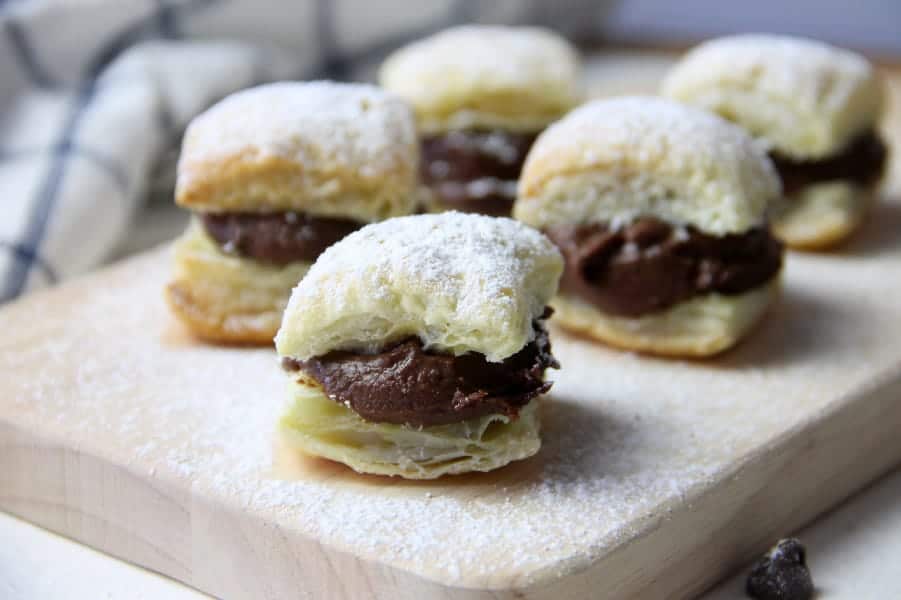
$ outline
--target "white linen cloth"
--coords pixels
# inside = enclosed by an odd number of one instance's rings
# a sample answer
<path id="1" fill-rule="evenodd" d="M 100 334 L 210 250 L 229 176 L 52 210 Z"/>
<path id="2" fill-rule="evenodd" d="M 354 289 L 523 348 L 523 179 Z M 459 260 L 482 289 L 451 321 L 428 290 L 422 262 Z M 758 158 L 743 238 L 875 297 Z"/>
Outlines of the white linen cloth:
<path id="1" fill-rule="evenodd" d="M 492 0 L 285 0 L 29 0 L 0 2 L 0 244 L 0 304 L 33 289 L 83 272 L 102 262 L 127 234 L 147 188 L 154 165 L 164 151 L 176 143 L 187 122 L 214 101 L 238 89 L 279 79 L 367 79 L 387 52 L 408 41 L 460 22 L 545 23 L 571 33 L 589 30 L 598 3 L 587 0 Z"/>

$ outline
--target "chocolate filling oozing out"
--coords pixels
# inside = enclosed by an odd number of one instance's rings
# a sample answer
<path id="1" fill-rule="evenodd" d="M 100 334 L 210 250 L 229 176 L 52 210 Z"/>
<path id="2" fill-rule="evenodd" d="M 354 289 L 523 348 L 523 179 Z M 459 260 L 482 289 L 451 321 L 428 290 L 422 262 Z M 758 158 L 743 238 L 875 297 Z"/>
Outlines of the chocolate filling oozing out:
<path id="1" fill-rule="evenodd" d="M 200 215 L 204 227 L 209 235 L 228 253 L 269 263 L 281 265 L 297 261 L 314 261 L 324 250 L 350 233 L 362 227 L 362 223 L 346 219 L 313 217 L 302 213 L 288 212 L 274 213 L 227 213 L 217 214 L 209 213 Z"/>
<path id="2" fill-rule="evenodd" d="M 501 131 L 466 130 L 450 132 L 442 135 L 425 138 L 421 141 L 422 159 L 420 170 L 420 178 L 436 194 L 444 206 L 464 212 L 475 212 L 496 216 L 510 216 L 516 192 L 516 183 L 526 156 L 538 133 L 521 134 Z"/>
<path id="3" fill-rule="evenodd" d="M 879 136 L 872 130 L 857 138 L 840 153 L 824 159 L 813 161 L 797 161 L 772 152 L 770 156 L 782 180 L 784 193 L 787 197 L 808 185 L 827 181 L 850 180 L 864 186 L 877 182 L 882 175 L 887 159 L 887 148 Z"/>
<path id="4" fill-rule="evenodd" d="M 283 367 L 291 372 L 301 370 L 319 383 L 330 398 L 349 407 L 366 420 L 373 422 L 430 426 L 455 423 L 491 414 L 502 414 L 516 419 L 520 409 L 536 397 L 548 391 L 552 385 L 543 378 L 545 369 L 559 366 L 552 354 L 547 333 L 540 321 L 535 321 L 535 339 L 517 353 L 502 362 L 488 362 L 483 354 L 472 353 L 456 356 L 426 351 L 418 338 L 408 338 L 373 354 L 336 351 L 304 361 L 283 359 Z M 550 309 L 546 309 L 543 319 L 550 315 Z"/>
<path id="5" fill-rule="evenodd" d="M 600 224 L 578 225 L 559 225 L 546 228 L 544 232 L 560 249 L 565 259 L 565 268 L 560 287 L 561 291 L 581 298 L 607 313 L 633 318 L 663 310 L 695 296 L 715 292 L 728 295 L 739 294 L 760 286 L 775 276 L 782 266 L 782 245 L 764 227 L 752 229 L 745 233 L 716 237 L 702 233 L 691 227 L 674 227 L 658 219 L 645 217 L 619 229 Z"/>

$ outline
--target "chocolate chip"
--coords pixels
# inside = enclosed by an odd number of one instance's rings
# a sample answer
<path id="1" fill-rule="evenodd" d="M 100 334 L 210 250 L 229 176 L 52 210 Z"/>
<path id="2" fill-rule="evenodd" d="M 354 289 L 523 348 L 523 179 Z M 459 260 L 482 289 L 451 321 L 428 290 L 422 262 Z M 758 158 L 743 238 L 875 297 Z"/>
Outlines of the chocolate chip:
<path id="1" fill-rule="evenodd" d="M 814 588 L 810 573 L 806 563 L 806 550 L 799 540 L 791 538 L 781 540 L 754 564 L 746 584 L 746 592 L 748 596 L 757 600 L 810 600 L 813 596 Z"/>

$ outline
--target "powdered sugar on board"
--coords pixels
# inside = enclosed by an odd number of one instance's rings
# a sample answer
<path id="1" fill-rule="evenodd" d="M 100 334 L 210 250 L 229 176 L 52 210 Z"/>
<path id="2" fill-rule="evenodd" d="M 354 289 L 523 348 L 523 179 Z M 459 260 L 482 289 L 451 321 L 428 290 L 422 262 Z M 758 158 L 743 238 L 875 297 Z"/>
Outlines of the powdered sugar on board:
<path id="1" fill-rule="evenodd" d="M 35 296 L 0 313 L 0 369 L 6 381 L 0 400 L 0 419 L 44 433 L 150 477 L 182 481 L 196 496 L 252 514 L 368 560 L 378 561 L 449 584 L 490 586 L 506 583 L 514 572 L 520 585 L 580 568 L 643 532 L 680 500 L 691 499 L 730 474 L 745 457 L 896 366 L 889 349 L 901 333 L 901 309 L 888 294 L 869 293 L 901 273 L 896 259 L 852 253 L 844 258 L 790 257 L 784 300 L 749 342 L 720 360 L 709 364 L 657 360 L 609 351 L 552 331 L 554 350 L 563 365 L 543 412 L 545 446 L 536 458 L 493 473 L 423 483 L 361 476 L 321 462 L 306 464 L 291 481 L 273 467 L 273 430 L 285 397 L 284 380 L 273 351 L 207 347 L 184 339 L 159 299 L 170 257 L 160 251 L 61 290 Z M 824 377 L 823 366 L 841 367 L 841 377 Z"/>

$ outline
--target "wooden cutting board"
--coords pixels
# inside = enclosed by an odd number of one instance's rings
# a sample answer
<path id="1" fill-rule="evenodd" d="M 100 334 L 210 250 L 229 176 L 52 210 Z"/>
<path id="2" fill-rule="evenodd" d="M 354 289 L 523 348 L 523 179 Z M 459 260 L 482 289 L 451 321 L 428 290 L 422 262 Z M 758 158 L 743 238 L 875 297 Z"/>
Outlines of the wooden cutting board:
<path id="1" fill-rule="evenodd" d="M 208 347 L 190 340 L 168 314 L 160 296 L 172 259 L 167 247 L 1 309 L 0 320 L 0 509 L 223 598 L 455 599 L 686 598 L 702 591 L 777 538 L 802 525 L 901 461 L 901 202 L 886 198 L 866 228 L 840 255 L 789 255 L 782 298 L 752 337 L 733 351 L 711 362 L 669 361 L 616 352 L 552 330 L 554 349 L 563 366 L 543 407 L 545 445 L 537 457 L 491 474 L 468 475 L 425 483 L 356 475 L 342 466 L 290 455 L 273 444 L 275 422 L 285 399 L 285 380 L 272 350 Z M 896 164 L 888 195 L 899 190 Z"/>

